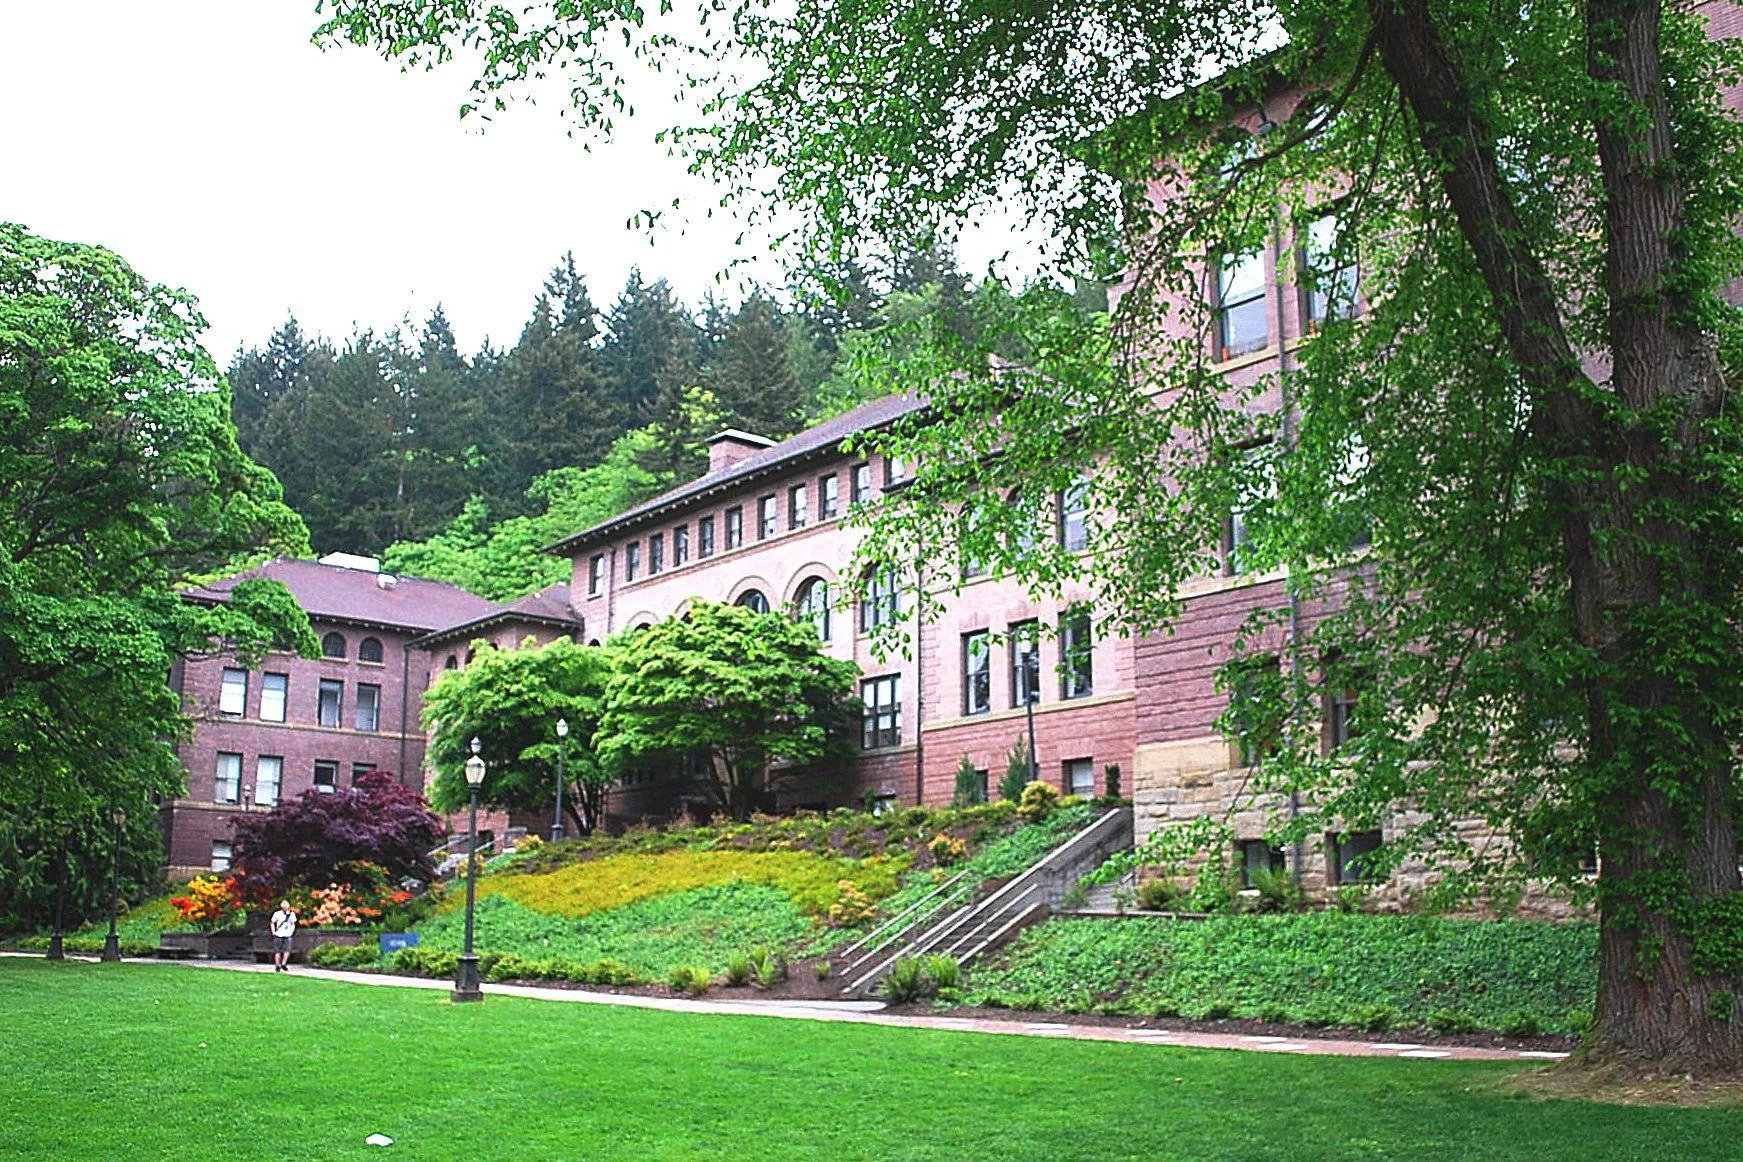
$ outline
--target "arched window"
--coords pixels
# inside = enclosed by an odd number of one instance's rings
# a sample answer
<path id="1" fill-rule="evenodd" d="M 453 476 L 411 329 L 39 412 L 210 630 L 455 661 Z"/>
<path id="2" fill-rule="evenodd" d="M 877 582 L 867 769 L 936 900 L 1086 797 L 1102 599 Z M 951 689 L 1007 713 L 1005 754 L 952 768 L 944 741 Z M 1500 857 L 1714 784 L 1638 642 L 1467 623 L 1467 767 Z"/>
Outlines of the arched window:
<path id="1" fill-rule="evenodd" d="M 887 567 L 873 569 L 868 575 L 860 607 L 860 627 L 862 632 L 870 632 L 895 620 L 899 613 L 900 599 L 895 572 Z"/>
<path id="2" fill-rule="evenodd" d="M 815 577 L 804 582 L 800 587 L 794 603 L 794 615 L 797 620 L 810 622 L 816 629 L 820 640 L 826 642 L 831 640 L 832 626 L 829 585 L 823 577 Z"/>
<path id="3" fill-rule="evenodd" d="M 361 662 L 382 663 L 384 659 L 384 649 L 381 640 L 375 637 L 366 637 L 359 643 L 358 658 Z"/>
<path id="4" fill-rule="evenodd" d="M 444 666 L 444 670 L 456 670 L 458 667 L 458 659 L 456 655 L 450 654 L 446 659 Z"/>
<path id="5" fill-rule="evenodd" d="M 347 656 L 347 642 L 344 636 L 336 632 L 331 632 L 323 636 L 321 643 L 322 657 L 342 659 Z"/>
<path id="6" fill-rule="evenodd" d="M 759 590 L 753 588 L 746 591 L 738 597 L 735 604 L 749 609 L 756 613 L 765 614 L 769 612 L 771 607 L 767 597 Z"/>

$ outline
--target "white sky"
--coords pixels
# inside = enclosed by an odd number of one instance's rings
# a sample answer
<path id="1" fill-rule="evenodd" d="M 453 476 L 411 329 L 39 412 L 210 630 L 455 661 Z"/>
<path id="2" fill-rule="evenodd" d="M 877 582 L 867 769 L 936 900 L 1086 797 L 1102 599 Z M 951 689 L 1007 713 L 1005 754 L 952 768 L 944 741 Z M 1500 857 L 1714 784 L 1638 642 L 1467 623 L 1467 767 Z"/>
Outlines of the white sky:
<path id="1" fill-rule="evenodd" d="M 573 249 L 597 304 L 609 305 L 635 264 L 649 277 L 665 275 L 693 307 L 733 256 L 737 225 L 699 217 L 719 195 L 690 177 L 651 137 L 666 113 L 619 122 L 617 139 L 586 153 L 550 105 L 516 105 L 485 128 L 457 116 L 472 75 L 459 63 L 433 74 L 403 73 L 365 49 L 315 49 L 313 0 L 0 0 L 0 94 L 13 113 L 0 122 L 0 216 L 49 237 L 107 245 L 147 277 L 193 291 L 211 324 L 206 343 L 222 366 L 240 343 L 261 344 L 290 311 L 309 329 L 343 340 L 358 325 L 385 330 L 409 313 L 418 323 L 440 301 L 467 351 L 485 339 L 512 345 L 546 273 L 564 251 Z M 636 210 L 668 204 L 679 195 L 694 220 L 649 235 L 624 226 Z M 970 270 L 1003 252 L 1007 233 L 962 248 Z M 776 282 L 780 270 L 767 258 L 751 269 Z"/>

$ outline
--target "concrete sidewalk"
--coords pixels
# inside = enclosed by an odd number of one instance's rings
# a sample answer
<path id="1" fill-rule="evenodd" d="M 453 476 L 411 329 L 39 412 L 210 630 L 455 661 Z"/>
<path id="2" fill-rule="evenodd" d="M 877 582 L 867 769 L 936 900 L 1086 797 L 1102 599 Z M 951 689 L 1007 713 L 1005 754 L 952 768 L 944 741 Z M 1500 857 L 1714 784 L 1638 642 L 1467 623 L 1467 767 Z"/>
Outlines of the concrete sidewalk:
<path id="1" fill-rule="evenodd" d="M 977 1033 L 1311 1055 L 1495 1061 L 1557 1061 L 1568 1056 L 1562 1052 L 1498 1049 L 1310 1037 L 1255 1036 L 1227 1033 L 1092 1025 L 1035 1020 L 965 1018 L 888 1012 L 882 1001 L 724 1000 L 620 994 L 530 985 L 489 984 L 484 991 L 490 996 L 511 996 L 536 1000 L 617 1006 L 680 1013 L 771 1017 Z M 451 990 L 449 981 L 298 966 L 290 975 L 342 983 L 416 989 L 445 993 Z M 250 973 L 271 973 L 271 966 L 217 961 L 164 961 L 138 958 L 127 963 Z M 0 955 L 41 957 L 36 953 L 5 953 Z"/>

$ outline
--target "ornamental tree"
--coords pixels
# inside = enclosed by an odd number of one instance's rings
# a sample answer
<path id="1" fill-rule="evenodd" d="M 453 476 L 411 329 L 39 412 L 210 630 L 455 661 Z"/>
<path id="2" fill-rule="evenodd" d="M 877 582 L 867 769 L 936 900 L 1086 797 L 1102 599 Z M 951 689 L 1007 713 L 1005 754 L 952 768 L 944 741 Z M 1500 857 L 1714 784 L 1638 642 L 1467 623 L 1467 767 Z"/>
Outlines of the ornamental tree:
<path id="1" fill-rule="evenodd" d="M 353 787 L 326 792 L 311 789 L 295 799 L 283 800 L 268 813 L 234 816 L 235 872 L 251 901 L 263 902 L 294 887 L 323 887 L 331 883 L 349 884 L 357 876 L 370 877 L 355 866 L 369 863 L 385 871 L 392 880 L 431 880 L 437 871 L 428 853 L 441 843 L 444 831 L 441 820 L 430 811 L 419 793 L 401 785 L 391 773 L 376 771 L 359 775 Z"/>
<path id="2" fill-rule="evenodd" d="M 1543 875 L 1577 889 L 1580 855 L 1599 852 L 1600 984 L 1588 1058 L 1726 1072 L 1743 1065 L 1743 890 L 1737 863 L 1737 745 L 1743 733 L 1742 436 L 1734 387 L 1743 336 L 1728 292 L 1742 272 L 1743 140 L 1723 89 L 1738 77 L 1737 47 L 1708 37 L 1726 7 L 1629 0 L 1563 0 L 1502 8 L 1469 0 L 1292 0 L 1282 3 L 953 0 L 941 4 L 737 3 L 690 35 L 603 0 L 530 4 L 516 20 L 473 0 L 333 0 L 326 31 L 412 62 L 436 62 L 462 44 L 482 50 L 479 105 L 552 68 L 567 73 L 583 123 L 603 130 L 624 107 L 613 47 L 620 31 L 642 56 L 699 61 L 706 101 L 685 129 L 698 168 L 736 183 L 752 207 L 786 204 L 812 250 L 835 260 L 1001 202 L 1049 244 L 1060 268 L 1124 278 L 1113 318 L 1083 318 L 1043 287 L 983 303 L 1000 325 L 925 337 L 918 355 L 862 374 L 933 393 L 933 422 L 889 441 L 923 465 L 915 482 L 883 508 L 876 545 L 975 543 L 995 567 L 1044 589 L 1091 571 L 1121 629 L 1152 631 L 1176 617 L 1180 584 L 1207 571 L 1226 513 L 1250 515 L 1247 565 L 1285 574 L 1285 597 L 1252 634 L 1282 641 L 1288 680 L 1273 686 L 1283 733 L 1259 767 L 1254 789 L 1296 795 L 1305 808 L 1277 838 L 1411 812 L 1393 854 L 1421 853 L 1473 888 Z M 1338 296 L 1341 269 L 1356 268 L 1362 291 L 1248 392 L 1213 369 L 1207 262 L 1268 247 L 1307 235 L 1333 201 L 1337 223 L 1306 288 Z M 1090 470 L 1093 556 L 1003 551 L 1013 528 L 1033 528 L 1035 496 L 1061 490 Z M 1309 728 L 1321 699 L 1362 674 L 1361 739 L 1332 761 Z M 1475 816 L 1512 841 L 1474 848 L 1457 824 Z M 1331 614 L 1315 626 L 1299 614 L 1329 595 Z"/>
<path id="3" fill-rule="evenodd" d="M 547 645 L 509 650 L 480 647 L 465 669 L 444 673 L 425 695 L 424 719 L 432 734 L 428 755 L 438 775 L 430 789 L 431 802 L 442 812 L 464 809 L 470 795 L 463 773 L 472 738 L 479 738 L 488 770 L 479 794 L 482 803 L 513 810 L 554 810 L 560 749 L 566 778 L 564 809 L 576 835 L 591 833 L 603 820 L 604 795 L 612 779 L 599 760 L 594 740 L 612 675 L 611 651 L 559 639 Z M 565 744 L 555 734 L 558 719 L 566 721 L 570 732 Z"/>
<path id="4" fill-rule="evenodd" d="M 859 704 L 852 694 L 858 667 L 823 654 L 813 626 L 777 612 L 759 614 L 741 606 L 697 602 L 685 614 L 620 638 L 595 745 L 608 770 L 621 770 L 630 760 L 692 752 L 705 756 L 702 778 L 719 808 L 740 820 L 771 804 L 777 781 L 807 766 L 850 755 Z"/>

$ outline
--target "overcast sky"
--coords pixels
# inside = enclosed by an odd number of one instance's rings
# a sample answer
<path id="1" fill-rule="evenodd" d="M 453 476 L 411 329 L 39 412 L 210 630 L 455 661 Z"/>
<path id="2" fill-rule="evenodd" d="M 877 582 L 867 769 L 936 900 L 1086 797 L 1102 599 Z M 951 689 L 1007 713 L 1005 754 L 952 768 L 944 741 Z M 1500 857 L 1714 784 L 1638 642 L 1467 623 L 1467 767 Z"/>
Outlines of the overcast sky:
<path id="1" fill-rule="evenodd" d="M 0 0 L 0 91 L 12 111 L 0 124 L 0 216 L 50 237 L 107 245 L 150 278 L 194 291 L 211 323 L 206 345 L 223 364 L 240 343 L 260 343 L 291 312 L 308 328 L 342 340 L 358 325 L 382 329 L 443 303 L 464 347 L 513 343 L 546 271 L 571 248 L 598 304 L 609 304 L 634 265 L 668 278 L 693 305 L 731 259 L 736 226 L 704 219 L 654 235 L 625 229 L 630 214 L 680 195 L 701 208 L 712 196 L 651 140 L 654 119 L 630 121 L 617 140 L 585 153 L 550 106 L 517 106 L 483 131 L 457 117 L 471 75 L 458 66 L 433 74 L 404 74 L 366 50 L 312 47 L 313 0 Z"/>

